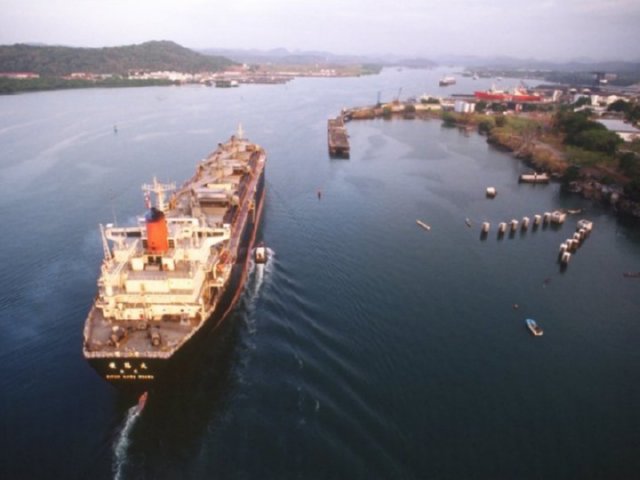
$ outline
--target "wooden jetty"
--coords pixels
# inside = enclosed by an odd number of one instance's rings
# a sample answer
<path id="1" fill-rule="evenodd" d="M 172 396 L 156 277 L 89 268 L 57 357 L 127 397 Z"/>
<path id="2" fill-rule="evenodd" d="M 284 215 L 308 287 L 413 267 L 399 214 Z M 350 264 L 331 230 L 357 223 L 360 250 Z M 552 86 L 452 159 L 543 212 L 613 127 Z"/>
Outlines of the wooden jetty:
<path id="1" fill-rule="evenodd" d="M 328 147 L 330 156 L 334 157 L 349 158 L 350 154 L 350 148 L 347 131 L 344 125 L 344 120 L 341 115 L 333 119 L 328 119 Z"/>

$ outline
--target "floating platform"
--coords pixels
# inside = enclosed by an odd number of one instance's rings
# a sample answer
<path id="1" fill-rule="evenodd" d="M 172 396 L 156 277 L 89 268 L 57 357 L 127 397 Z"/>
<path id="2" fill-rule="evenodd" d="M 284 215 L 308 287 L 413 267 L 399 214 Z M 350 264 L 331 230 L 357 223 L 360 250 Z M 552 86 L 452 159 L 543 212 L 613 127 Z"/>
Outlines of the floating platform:
<path id="1" fill-rule="evenodd" d="M 550 215 L 550 219 L 551 223 L 561 225 L 559 224 L 563 224 L 566 219 L 566 213 L 562 211 L 558 210 L 553 212 Z"/>

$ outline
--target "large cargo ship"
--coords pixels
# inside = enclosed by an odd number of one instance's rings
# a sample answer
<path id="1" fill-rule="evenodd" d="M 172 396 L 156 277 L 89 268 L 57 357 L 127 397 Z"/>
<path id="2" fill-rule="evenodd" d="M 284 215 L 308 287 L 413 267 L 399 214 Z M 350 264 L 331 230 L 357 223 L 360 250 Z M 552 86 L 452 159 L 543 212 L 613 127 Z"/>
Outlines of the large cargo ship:
<path id="1" fill-rule="evenodd" d="M 157 378 L 166 365 L 202 331 L 220 324 L 234 305 L 241 293 L 261 217 L 264 198 L 265 152 L 261 147 L 248 141 L 239 127 L 237 133 L 198 164 L 195 175 L 177 190 L 174 184 L 160 184 L 154 177 L 153 184 L 143 185 L 147 207 L 147 213 L 138 219 L 136 227 L 120 227 L 110 224 L 100 227 L 104 252 L 97 294 L 85 324 L 83 352 L 86 359 L 105 379 L 114 383 L 131 383 L 151 381 Z"/>
<path id="2" fill-rule="evenodd" d="M 525 87 L 517 87 L 509 91 L 500 90 L 493 87 L 485 91 L 475 91 L 474 95 L 478 100 L 489 101 L 525 102 L 537 102 L 542 100 L 541 95 L 530 93 Z"/>
<path id="3" fill-rule="evenodd" d="M 439 86 L 448 86 L 452 85 L 456 83 L 456 78 L 452 76 L 444 76 L 446 77 L 442 77 L 439 81 Z"/>

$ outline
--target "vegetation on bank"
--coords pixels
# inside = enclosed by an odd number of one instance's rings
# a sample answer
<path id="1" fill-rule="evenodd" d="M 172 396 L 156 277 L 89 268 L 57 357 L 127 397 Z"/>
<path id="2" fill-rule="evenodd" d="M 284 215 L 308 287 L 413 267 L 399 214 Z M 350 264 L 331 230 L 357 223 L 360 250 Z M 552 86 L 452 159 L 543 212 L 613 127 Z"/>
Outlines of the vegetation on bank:
<path id="1" fill-rule="evenodd" d="M 125 78 L 115 77 L 102 80 L 91 81 L 78 79 L 68 80 L 60 78 L 43 77 L 34 79 L 22 79 L 0 78 L 0 95 L 5 94 L 13 94 L 23 92 L 29 92 L 64 89 L 91 88 L 100 87 L 105 88 L 159 86 L 173 85 L 177 83 L 169 80 L 152 79 L 144 80 L 130 80 Z"/>
<path id="2" fill-rule="evenodd" d="M 470 128 L 477 127 L 478 132 L 487 136 L 490 143 L 513 152 L 518 157 L 530 161 L 535 168 L 562 175 L 567 182 L 581 177 L 597 174 L 601 181 L 624 184 L 625 192 L 630 198 L 640 200 L 640 140 L 625 144 L 615 132 L 610 131 L 602 124 L 591 119 L 588 111 L 578 112 L 565 108 L 553 113 L 540 113 L 533 115 L 519 115 L 487 114 L 480 112 L 469 114 L 462 114 L 451 112 L 442 112 L 441 116 L 444 125 Z M 635 112 L 635 105 L 625 105 L 626 111 Z"/>

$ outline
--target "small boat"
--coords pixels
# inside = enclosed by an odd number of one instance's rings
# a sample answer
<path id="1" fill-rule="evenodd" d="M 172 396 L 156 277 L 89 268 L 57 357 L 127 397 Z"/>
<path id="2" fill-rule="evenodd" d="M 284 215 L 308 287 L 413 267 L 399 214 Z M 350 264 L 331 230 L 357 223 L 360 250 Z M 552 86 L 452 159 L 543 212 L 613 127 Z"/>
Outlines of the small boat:
<path id="1" fill-rule="evenodd" d="M 144 408 L 146 404 L 146 402 L 148 398 L 148 392 L 146 391 L 139 397 L 138 402 L 138 412 L 141 412 Z"/>
<path id="2" fill-rule="evenodd" d="M 543 335 L 543 331 L 538 325 L 535 320 L 531 319 L 526 319 L 526 322 L 527 326 L 534 336 L 541 336 Z"/>
<path id="3" fill-rule="evenodd" d="M 266 263 L 267 257 L 267 250 L 263 243 L 260 243 L 256 248 L 254 254 L 254 259 L 256 264 L 262 264 Z"/>
<path id="4" fill-rule="evenodd" d="M 629 278 L 640 278 L 640 271 L 638 272 L 624 272 L 623 275 L 624 277 Z"/>
<path id="5" fill-rule="evenodd" d="M 416 220 L 416 223 L 420 226 L 426 230 L 430 230 L 432 228 L 427 224 L 425 223 L 420 220 Z"/>

